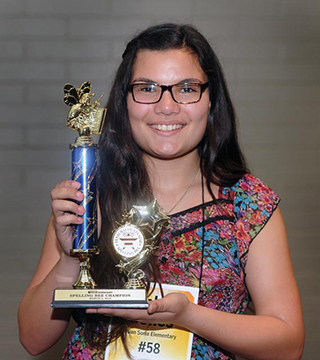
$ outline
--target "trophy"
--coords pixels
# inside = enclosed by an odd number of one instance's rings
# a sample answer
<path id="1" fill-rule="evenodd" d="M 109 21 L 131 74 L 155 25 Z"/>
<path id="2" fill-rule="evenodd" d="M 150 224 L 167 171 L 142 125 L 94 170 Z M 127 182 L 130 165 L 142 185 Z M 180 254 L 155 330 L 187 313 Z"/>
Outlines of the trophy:
<path id="1" fill-rule="evenodd" d="M 80 262 L 80 271 L 78 279 L 73 285 L 73 289 L 55 289 L 51 306 L 57 308 L 81 308 L 108 307 L 131 308 L 148 308 L 146 289 L 144 280 L 145 274 L 140 267 L 144 265 L 150 256 L 157 248 L 157 242 L 163 225 L 169 219 L 158 206 L 157 200 L 153 200 L 148 206 L 133 206 L 131 210 L 122 214 L 122 219 L 113 232 L 111 241 L 116 255 L 119 259 L 117 266 L 120 272 L 125 274 L 128 279 L 123 289 L 100 289 L 93 279 L 90 273 L 90 258 L 99 253 L 97 246 L 97 192 L 96 185 L 98 145 L 93 143 L 92 134 L 100 134 L 106 114 L 106 109 L 98 107 L 102 96 L 92 104 L 91 82 L 85 82 L 77 89 L 71 84 L 64 85 L 64 102 L 71 107 L 68 116 L 67 126 L 78 131 L 79 135 L 76 139 L 75 143 L 70 145 L 72 152 L 72 179 L 79 182 L 81 186 L 80 190 L 84 196 L 84 200 L 79 204 L 85 208 L 84 220 L 82 224 L 74 226 L 73 239 L 73 245 L 70 254 L 79 258 Z"/>
<path id="2" fill-rule="evenodd" d="M 106 109 L 98 107 L 102 96 L 92 104 L 92 99 L 95 95 L 91 92 L 92 87 L 90 82 L 86 81 L 78 89 L 70 84 L 65 84 L 64 89 L 64 102 L 71 107 L 68 116 L 67 126 L 74 130 L 78 131 L 79 135 L 74 143 L 69 146 L 72 151 L 72 180 L 78 181 L 81 185 L 80 190 L 84 194 L 84 199 L 80 204 L 85 210 L 83 217 L 83 223 L 74 227 L 73 236 L 73 244 L 69 254 L 79 257 L 80 263 L 80 271 L 78 279 L 73 285 L 72 297 L 77 298 L 83 298 L 83 293 L 79 290 L 92 289 L 97 287 L 90 273 L 90 260 L 92 256 L 98 254 L 97 241 L 97 197 L 96 178 L 98 166 L 98 145 L 94 143 L 91 134 L 100 134 L 106 114 Z M 73 307 L 71 302 L 64 296 L 67 289 L 55 289 L 52 305 L 54 307 Z"/>
<path id="3" fill-rule="evenodd" d="M 145 276 L 144 272 L 140 268 L 147 260 L 150 255 L 153 254 L 158 247 L 157 242 L 163 226 L 169 219 L 159 207 L 156 198 L 147 206 L 133 206 L 129 212 L 125 212 L 122 216 L 122 221 L 114 231 L 112 238 L 112 245 L 120 261 L 117 266 L 121 272 L 125 274 L 128 279 L 124 286 L 125 289 L 142 289 L 144 294 L 146 286 L 143 280 Z"/>

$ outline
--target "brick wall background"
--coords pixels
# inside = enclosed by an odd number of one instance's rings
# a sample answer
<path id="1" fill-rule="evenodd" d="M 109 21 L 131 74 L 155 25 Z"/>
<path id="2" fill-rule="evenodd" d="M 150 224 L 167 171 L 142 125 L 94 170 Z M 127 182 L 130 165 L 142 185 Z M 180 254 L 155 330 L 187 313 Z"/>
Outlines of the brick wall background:
<path id="1" fill-rule="evenodd" d="M 320 2 L 316 0 L 106 0 L 55 0 L 0 0 L 0 101 L 1 109 L 0 132 L 0 173 L 1 274 L 1 314 L 0 337 L 1 359 L 31 359 L 19 343 L 16 316 L 18 304 L 35 269 L 39 257 L 46 225 L 50 212 L 50 190 L 58 181 L 69 177 L 70 159 L 68 144 L 74 140 L 75 133 L 64 126 L 68 109 L 63 102 L 63 84 L 70 82 L 78 86 L 85 80 L 91 80 L 96 94 L 107 93 L 125 44 L 133 34 L 149 25 L 165 21 L 186 22 L 196 25 L 211 41 L 223 64 L 238 114 L 241 141 L 254 174 L 266 181 L 282 198 L 281 207 L 286 221 L 294 267 L 302 298 L 306 327 L 306 346 L 303 360 L 316 359 L 319 336 L 319 272 L 320 255 L 319 248 L 319 169 L 320 145 L 319 141 L 320 81 Z M 58 359 L 68 339 L 68 333 L 53 349 L 36 359 Z"/>

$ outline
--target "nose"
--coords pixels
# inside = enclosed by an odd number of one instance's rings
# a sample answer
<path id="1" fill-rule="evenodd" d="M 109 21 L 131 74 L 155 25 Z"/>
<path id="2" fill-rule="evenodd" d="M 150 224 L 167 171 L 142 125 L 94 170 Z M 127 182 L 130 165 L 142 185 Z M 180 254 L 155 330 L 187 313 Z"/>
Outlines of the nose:
<path id="1" fill-rule="evenodd" d="M 167 88 L 163 93 L 162 96 L 161 100 L 157 103 L 155 104 L 154 111 L 159 115 L 163 115 L 165 116 L 177 114 L 180 112 L 180 105 L 174 101 L 170 92 Z"/>

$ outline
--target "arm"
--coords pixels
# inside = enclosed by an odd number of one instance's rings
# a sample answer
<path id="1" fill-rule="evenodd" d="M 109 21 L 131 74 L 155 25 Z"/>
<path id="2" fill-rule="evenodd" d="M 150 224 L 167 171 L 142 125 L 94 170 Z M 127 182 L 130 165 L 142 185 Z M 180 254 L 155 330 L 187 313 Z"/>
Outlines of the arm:
<path id="1" fill-rule="evenodd" d="M 162 299 L 150 302 L 148 312 L 140 310 L 124 310 L 100 309 L 98 313 L 113 314 L 144 322 L 172 323 L 182 326 L 233 353 L 249 359 L 299 359 L 302 354 L 304 339 L 304 329 L 299 295 L 292 268 L 283 220 L 279 208 L 274 213 L 265 227 L 251 244 L 246 269 L 246 282 L 255 306 L 256 316 L 231 314 L 207 308 L 193 304 L 182 294 L 171 294 Z"/>
<path id="2" fill-rule="evenodd" d="M 79 271 L 79 262 L 77 258 L 73 258 L 69 256 L 69 250 L 71 247 L 71 242 L 72 224 L 78 223 L 82 222 L 82 218 L 69 213 L 72 212 L 82 215 L 84 210 L 78 208 L 77 204 L 71 201 L 67 201 L 64 199 L 78 199 L 77 182 L 66 181 L 57 185 L 52 192 L 52 206 L 53 214 L 50 219 L 47 229 L 40 259 L 37 268 L 33 277 L 20 304 L 18 315 L 20 340 L 23 345 L 31 354 L 36 355 L 46 350 L 54 344 L 63 334 L 68 324 L 72 310 L 64 309 L 52 309 L 50 306 L 52 300 L 53 290 L 60 287 L 71 287 L 73 283 L 77 278 Z"/>
<path id="3" fill-rule="evenodd" d="M 229 314 L 190 305 L 195 308 L 192 313 L 194 318 L 187 321 L 188 328 L 199 335 L 236 354 L 249 359 L 299 359 L 302 355 L 304 340 L 304 328 L 300 301 L 291 263 L 285 229 L 280 211 L 278 208 L 265 227 L 251 244 L 246 269 L 246 282 L 256 310 L 256 316 L 240 315 Z M 213 321 L 206 321 L 210 316 Z"/>

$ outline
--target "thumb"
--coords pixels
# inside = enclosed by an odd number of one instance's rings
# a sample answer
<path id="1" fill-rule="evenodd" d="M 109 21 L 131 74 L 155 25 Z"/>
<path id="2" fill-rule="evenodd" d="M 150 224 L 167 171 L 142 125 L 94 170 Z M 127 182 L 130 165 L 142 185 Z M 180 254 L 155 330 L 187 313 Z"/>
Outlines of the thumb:
<path id="1" fill-rule="evenodd" d="M 149 306 L 147 311 L 149 315 L 159 312 L 163 311 L 163 307 L 159 300 L 154 300 L 149 303 Z"/>

